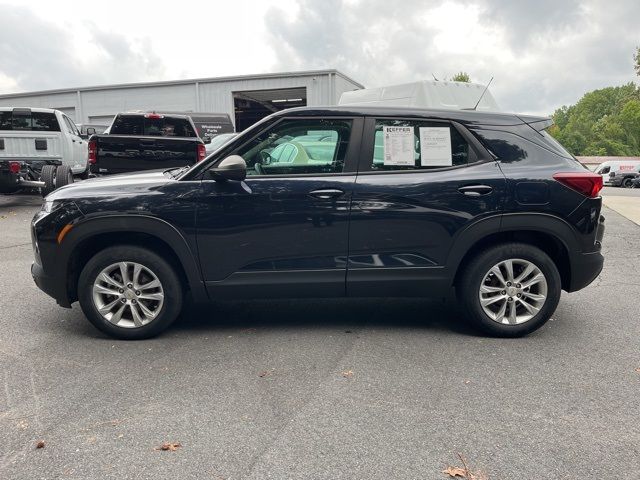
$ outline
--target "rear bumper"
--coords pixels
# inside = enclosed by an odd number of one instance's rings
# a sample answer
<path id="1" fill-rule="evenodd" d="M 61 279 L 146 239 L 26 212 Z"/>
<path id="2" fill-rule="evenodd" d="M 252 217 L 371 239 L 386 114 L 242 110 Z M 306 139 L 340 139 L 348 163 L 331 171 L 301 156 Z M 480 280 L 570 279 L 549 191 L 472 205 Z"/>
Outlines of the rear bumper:
<path id="1" fill-rule="evenodd" d="M 600 252 L 593 252 L 595 253 L 582 254 L 576 255 L 572 263 L 571 279 L 569 287 L 566 291 L 573 292 L 583 289 L 594 281 L 598 276 L 602 270 L 604 262 L 604 258 Z"/>

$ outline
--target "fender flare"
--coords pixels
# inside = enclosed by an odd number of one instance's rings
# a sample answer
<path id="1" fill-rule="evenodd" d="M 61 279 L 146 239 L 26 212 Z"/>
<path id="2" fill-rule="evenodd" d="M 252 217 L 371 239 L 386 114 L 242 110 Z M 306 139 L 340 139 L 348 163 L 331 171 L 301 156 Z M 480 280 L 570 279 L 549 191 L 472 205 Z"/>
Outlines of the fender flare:
<path id="1" fill-rule="evenodd" d="M 447 269 L 450 274 L 451 281 L 453 281 L 463 259 L 473 246 L 490 235 L 498 233 L 519 232 L 526 231 L 546 234 L 556 239 L 562 244 L 569 254 L 570 265 L 574 263 L 574 254 L 581 252 L 580 243 L 573 228 L 566 221 L 552 214 L 527 212 L 525 213 L 508 213 L 496 215 L 479 220 L 461 231 L 456 237 L 447 257 Z"/>
<path id="2" fill-rule="evenodd" d="M 197 257 L 189 246 L 187 241 L 179 230 L 169 223 L 159 218 L 145 215 L 129 214 L 125 215 L 113 215 L 94 218 L 85 218 L 75 225 L 64 238 L 62 264 L 67 266 L 72 253 L 80 243 L 100 234 L 123 232 L 143 233 L 157 238 L 167 244 L 175 254 L 179 261 L 187 278 L 193 297 L 196 302 L 208 301 L 208 296 L 205 289 Z"/>

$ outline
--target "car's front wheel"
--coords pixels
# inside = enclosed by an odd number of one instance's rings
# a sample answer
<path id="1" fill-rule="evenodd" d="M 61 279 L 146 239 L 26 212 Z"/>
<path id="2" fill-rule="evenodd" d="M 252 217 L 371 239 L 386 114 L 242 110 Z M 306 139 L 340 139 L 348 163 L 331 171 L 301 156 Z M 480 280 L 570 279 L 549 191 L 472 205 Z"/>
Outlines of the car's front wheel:
<path id="1" fill-rule="evenodd" d="M 155 252 L 136 246 L 116 246 L 102 250 L 89 260 L 80 275 L 78 283 L 78 295 L 81 307 L 89 321 L 100 330 L 116 338 L 129 340 L 149 338 L 158 334 L 167 328 L 177 317 L 181 310 L 183 295 L 180 280 L 173 267 Z"/>
<path id="2" fill-rule="evenodd" d="M 485 250 L 472 259 L 462 274 L 457 290 L 458 296 L 468 320 L 485 332 L 499 337 L 515 337 L 525 335 L 539 328 L 547 322 L 557 307 L 561 293 L 561 281 L 558 269 L 553 261 L 545 252 L 531 245 L 519 243 L 509 243 L 496 246 Z"/>

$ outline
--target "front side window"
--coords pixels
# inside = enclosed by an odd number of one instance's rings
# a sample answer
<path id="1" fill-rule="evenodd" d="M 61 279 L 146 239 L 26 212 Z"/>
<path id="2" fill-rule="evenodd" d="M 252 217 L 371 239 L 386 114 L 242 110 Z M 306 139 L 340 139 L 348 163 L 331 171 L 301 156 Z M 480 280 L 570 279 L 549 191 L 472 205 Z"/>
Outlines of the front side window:
<path id="1" fill-rule="evenodd" d="M 352 122 L 351 120 L 330 120 L 300 119 L 298 120 L 284 120 L 237 149 L 232 154 L 241 155 L 247 164 L 247 175 L 275 175 L 343 173 Z"/>
<path id="2" fill-rule="evenodd" d="M 375 139 L 373 157 L 371 167 L 372 171 L 418 170 L 449 167 L 464 165 L 476 161 L 477 157 L 467 142 L 454 126 L 448 123 L 423 121 L 385 119 L 375 121 Z"/>

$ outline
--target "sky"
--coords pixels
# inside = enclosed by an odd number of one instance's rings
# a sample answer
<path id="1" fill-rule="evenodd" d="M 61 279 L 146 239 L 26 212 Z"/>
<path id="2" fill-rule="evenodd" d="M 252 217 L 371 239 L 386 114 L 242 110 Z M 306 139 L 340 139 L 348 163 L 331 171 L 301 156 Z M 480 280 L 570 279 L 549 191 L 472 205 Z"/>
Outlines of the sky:
<path id="1" fill-rule="evenodd" d="M 633 54 L 640 41 L 640 0 L 442 0 L 232 0 L 164 2 L 144 2 L 111 0 L 107 2 L 23 1 L 0 0 L 0 94 L 28 91 L 109 84 L 335 68 L 368 87 L 374 87 L 436 78 L 443 80 L 462 70 L 469 73 L 473 82 L 485 84 L 493 77 L 491 92 L 503 110 L 523 113 L 550 114 L 558 107 L 575 103 L 586 91 L 640 80 L 633 70 Z"/>

